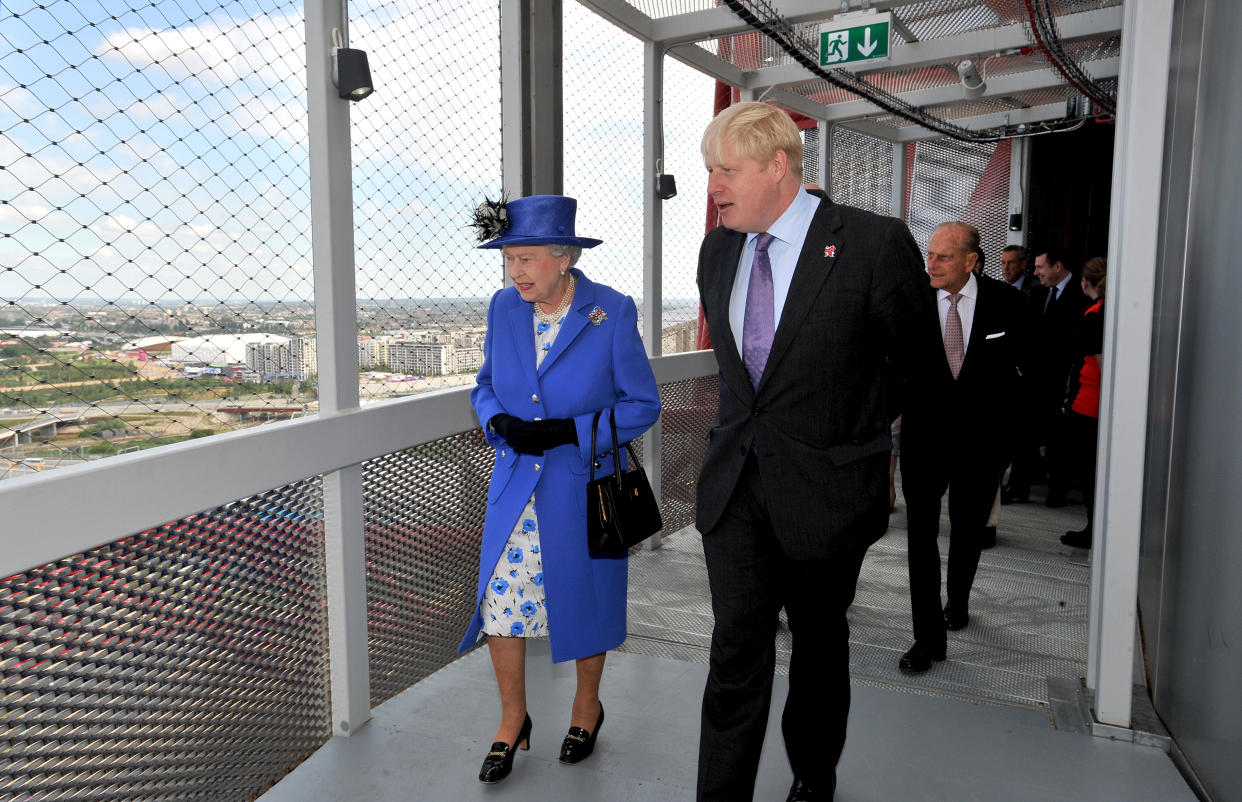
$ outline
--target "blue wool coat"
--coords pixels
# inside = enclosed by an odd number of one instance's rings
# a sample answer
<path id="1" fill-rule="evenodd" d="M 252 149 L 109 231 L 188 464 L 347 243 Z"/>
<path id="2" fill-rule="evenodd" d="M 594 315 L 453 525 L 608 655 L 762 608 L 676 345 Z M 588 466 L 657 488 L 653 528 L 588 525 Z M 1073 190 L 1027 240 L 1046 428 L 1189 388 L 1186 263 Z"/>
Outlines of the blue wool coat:
<path id="1" fill-rule="evenodd" d="M 592 558 L 587 551 L 585 490 L 589 475 L 592 419 L 596 411 L 605 410 L 597 436 L 597 453 L 612 447 L 606 414 L 614 414 L 621 443 L 641 435 L 660 417 L 659 392 L 637 329 L 637 311 L 632 298 L 589 280 L 574 268 L 577 285 L 572 305 L 549 353 L 537 371 L 532 309 L 512 286 L 494 294 L 489 308 L 483 362 L 470 401 L 496 456 L 489 486 L 474 615 L 458 650 L 475 645 L 483 623 L 478 609 L 485 587 L 514 526 L 533 491 L 537 506 L 550 640 L 553 662 L 586 657 L 615 648 L 625 639 L 627 556 Z M 578 445 L 561 445 L 539 456 L 518 454 L 486 425 L 499 412 L 525 419 L 573 418 L 577 426 Z M 596 476 L 612 473 L 611 455 L 602 460 Z"/>

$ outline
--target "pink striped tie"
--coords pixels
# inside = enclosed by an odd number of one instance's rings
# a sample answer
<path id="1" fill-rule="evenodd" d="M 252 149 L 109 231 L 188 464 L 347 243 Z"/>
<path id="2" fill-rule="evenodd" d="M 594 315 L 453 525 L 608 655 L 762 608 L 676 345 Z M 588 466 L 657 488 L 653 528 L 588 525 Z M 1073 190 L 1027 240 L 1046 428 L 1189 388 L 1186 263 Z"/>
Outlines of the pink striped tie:
<path id="1" fill-rule="evenodd" d="M 958 378 L 964 359 L 964 340 L 962 323 L 957 308 L 958 302 L 961 297 L 961 293 L 953 293 L 949 295 L 950 305 L 947 316 L 944 337 L 944 346 L 946 354 L 953 377 Z"/>

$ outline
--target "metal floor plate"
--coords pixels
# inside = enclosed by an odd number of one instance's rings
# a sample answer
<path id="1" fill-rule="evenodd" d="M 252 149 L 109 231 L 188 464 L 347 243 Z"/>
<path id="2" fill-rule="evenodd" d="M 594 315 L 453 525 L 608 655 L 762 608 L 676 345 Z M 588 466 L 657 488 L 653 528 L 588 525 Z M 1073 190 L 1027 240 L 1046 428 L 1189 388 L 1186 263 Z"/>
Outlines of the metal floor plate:
<path id="1" fill-rule="evenodd" d="M 1038 503 L 1004 506 L 996 546 L 983 552 L 971 599 L 971 623 L 966 629 L 949 634 L 949 659 L 914 677 L 899 673 L 897 661 L 912 642 L 906 562 L 906 523 L 903 503 L 899 502 L 886 535 L 867 553 L 851 612 L 851 672 L 855 684 L 939 696 L 1048 710 L 1048 678 L 1078 681 L 1086 671 L 1087 612 L 1090 569 L 1084 552 L 1060 545 L 1059 535 L 1085 521 L 1081 504 L 1052 510 Z M 698 663 L 708 663 L 712 616 L 700 535 L 692 526 L 664 538 L 661 549 L 636 552 L 630 560 L 629 636 L 621 651 Z M 777 673 L 787 674 L 791 634 L 782 626 L 777 635 Z M 948 552 L 948 514 L 942 514 L 940 548 L 943 562 Z"/>

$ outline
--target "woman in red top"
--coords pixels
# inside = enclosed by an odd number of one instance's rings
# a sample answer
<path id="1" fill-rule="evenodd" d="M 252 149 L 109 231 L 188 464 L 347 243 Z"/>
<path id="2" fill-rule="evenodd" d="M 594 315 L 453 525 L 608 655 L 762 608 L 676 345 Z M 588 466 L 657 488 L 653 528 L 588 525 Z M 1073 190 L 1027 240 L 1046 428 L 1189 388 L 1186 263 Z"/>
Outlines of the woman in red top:
<path id="1" fill-rule="evenodd" d="M 1087 518 L 1086 528 L 1076 531 L 1069 531 L 1060 539 L 1063 544 L 1079 548 L 1090 548 L 1092 541 L 1101 366 L 1103 339 L 1103 314 L 1106 277 L 1106 259 L 1095 256 L 1084 265 L 1081 280 L 1082 290 L 1092 300 L 1079 325 L 1077 340 L 1077 362 L 1069 382 L 1066 401 L 1067 423 L 1075 468 L 1082 485 Z"/>

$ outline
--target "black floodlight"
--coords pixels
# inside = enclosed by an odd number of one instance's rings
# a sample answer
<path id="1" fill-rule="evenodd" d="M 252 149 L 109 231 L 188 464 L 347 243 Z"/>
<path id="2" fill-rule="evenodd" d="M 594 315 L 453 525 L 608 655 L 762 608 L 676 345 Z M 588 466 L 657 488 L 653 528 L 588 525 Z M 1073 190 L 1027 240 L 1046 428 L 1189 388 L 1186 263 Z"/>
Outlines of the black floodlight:
<path id="1" fill-rule="evenodd" d="M 370 95 L 374 89 L 368 61 L 365 51 L 346 47 L 340 28 L 332 28 L 333 45 L 332 52 L 332 82 L 338 89 L 339 98 L 357 101 Z"/>
<path id="2" fill-rule="evenodd" d="M 332 77 L 334 85 L 338 88 L 339 97 L 353 101 L 358 101 L 370 95 L 374 90 L 367 56 L 364 50 L 340 47 L 334 47 L 332 55 L 333 61 Z"/>

